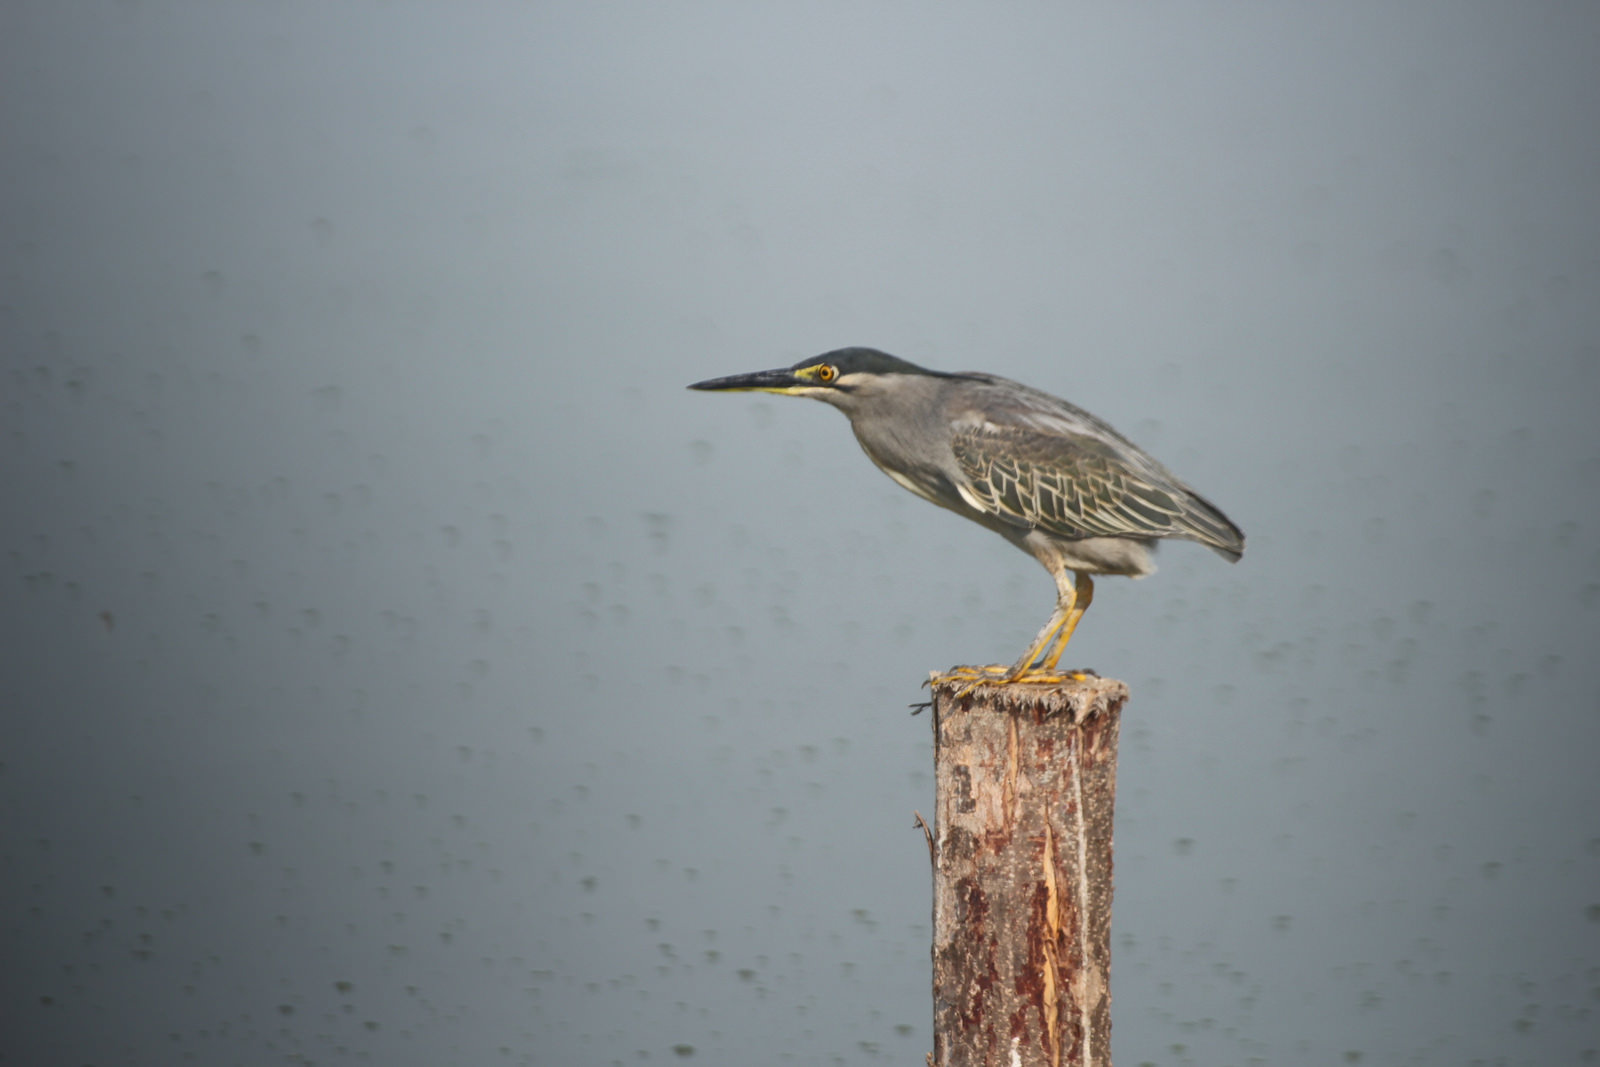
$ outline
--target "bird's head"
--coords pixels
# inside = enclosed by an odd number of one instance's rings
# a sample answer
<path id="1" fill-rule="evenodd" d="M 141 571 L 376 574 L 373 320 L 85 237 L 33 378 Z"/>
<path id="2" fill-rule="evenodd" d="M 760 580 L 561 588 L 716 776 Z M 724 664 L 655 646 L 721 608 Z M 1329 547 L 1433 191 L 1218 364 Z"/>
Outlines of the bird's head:
<path id="1" fill-rule="evenodd" d="M 836 350 L 803 360 L 787 368 L 721 377 L 692 384 L 688 388 L 707 391 L 756 391 L 815 398 L 848 410 L 856 397 L 868 395 L 888 385 L 893 376 L 945 376 L 872 348 L 853 347 Z"/>

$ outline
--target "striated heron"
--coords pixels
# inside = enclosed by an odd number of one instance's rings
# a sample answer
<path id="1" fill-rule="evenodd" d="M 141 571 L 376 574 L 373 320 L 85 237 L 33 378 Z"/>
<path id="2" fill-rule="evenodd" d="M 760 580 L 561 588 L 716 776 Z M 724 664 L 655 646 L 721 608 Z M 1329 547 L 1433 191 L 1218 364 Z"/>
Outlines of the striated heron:
<path id="1" fill-rule="evenodd" d="M 1198 541 L 1233 563 L 1244 553 L 1245 536 L 1223 513 L 1102 420 L 1068 402 L 1016 382 L 984 373 L 932 371 L 871 348 L 852 347 L 829 352 L 786 368 L 699 381 L 688 388 L 711 391 L 759 391 L 814 398 L 832 404 L 848 417 L 861 447 L 877 466 L 909 491 L 993 530 L 1038 560 L 1052 574 L 1058 589 L 1057 608 L 1023 656 L 1010 668 L 976 669 L 967 676 L 1001 682 L 1060 681 L 1056 665 L 1094 593 L 1093 574 L 1142 577 L 1155 571 L 1151 553 L 1160 538 Z"/>

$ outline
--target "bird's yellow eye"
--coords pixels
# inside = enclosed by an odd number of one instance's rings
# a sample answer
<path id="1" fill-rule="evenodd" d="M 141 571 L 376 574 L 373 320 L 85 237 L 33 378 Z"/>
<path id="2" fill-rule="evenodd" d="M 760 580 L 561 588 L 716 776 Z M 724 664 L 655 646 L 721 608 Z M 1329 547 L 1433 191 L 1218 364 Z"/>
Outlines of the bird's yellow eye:
<path id="1" fill-rule="evenodd" d="M 825 364 L 818 367 L 816 374 L 817 381 L 827 385 L 836 379 L 838 373 L 836 367 Z"/>

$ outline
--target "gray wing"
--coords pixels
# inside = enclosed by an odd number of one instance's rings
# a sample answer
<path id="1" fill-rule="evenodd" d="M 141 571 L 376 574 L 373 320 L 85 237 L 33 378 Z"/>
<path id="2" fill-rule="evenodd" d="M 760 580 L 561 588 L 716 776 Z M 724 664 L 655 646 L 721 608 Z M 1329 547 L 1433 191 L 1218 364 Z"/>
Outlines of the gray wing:
<path id="1" fill-rule="evenodd" d="M 1118 438 L 1014 424 L 983 423 L 958 430 L 951 446 L 967 482 L 966 489 L 989 514 L 1066 539 L 1113 537 L 1144 539 L 1174 537 L 1198 541 L 1235 560 L 1243 551 L 1243 535 L 1223 514 L 1130 444 Z"/>

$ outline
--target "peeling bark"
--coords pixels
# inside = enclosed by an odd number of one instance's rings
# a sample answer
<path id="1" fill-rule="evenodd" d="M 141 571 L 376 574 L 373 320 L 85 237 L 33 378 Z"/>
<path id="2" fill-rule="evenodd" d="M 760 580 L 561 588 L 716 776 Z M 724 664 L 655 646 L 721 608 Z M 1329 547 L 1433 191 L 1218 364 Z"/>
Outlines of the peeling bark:
<path id="1" fill-rule="evenodd" d="M 1109 987 L 1113 817 L 1118 727 L 1128 690 L 1121 681 L 1093 677 L 1054 685 L 979 685 L 963 696 L 971 681 L 938 675 L 932 680 L 936 787 L 934 830 L 934 1064 L 945 1067 L 1109 1067 Z"/>

